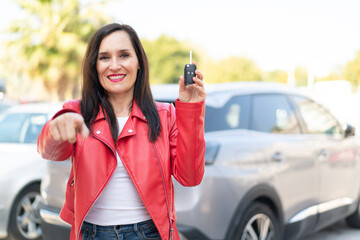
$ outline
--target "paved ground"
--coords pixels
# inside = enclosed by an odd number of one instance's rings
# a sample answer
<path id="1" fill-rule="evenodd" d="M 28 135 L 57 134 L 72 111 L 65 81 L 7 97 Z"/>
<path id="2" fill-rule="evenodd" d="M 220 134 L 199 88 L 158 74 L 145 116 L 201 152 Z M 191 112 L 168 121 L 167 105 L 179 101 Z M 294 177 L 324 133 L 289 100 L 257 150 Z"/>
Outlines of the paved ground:
<path id="1" fill-rule="evenodd" d="M 309 237 L 302 239 L 303 240 L 359 240 L 360 238 L 360 229 L 357 229 L 349 228 L 344 221 L 341 221 Z"/>

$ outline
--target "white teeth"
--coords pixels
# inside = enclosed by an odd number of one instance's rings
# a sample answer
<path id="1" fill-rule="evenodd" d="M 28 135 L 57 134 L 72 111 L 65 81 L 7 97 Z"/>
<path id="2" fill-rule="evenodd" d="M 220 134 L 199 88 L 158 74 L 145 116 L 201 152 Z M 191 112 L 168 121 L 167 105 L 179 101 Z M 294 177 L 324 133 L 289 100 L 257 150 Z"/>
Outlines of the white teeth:
<path id="1" fill-rule="evenodd" d="M 114 80 L 120 79 L 124 77 L 126 75 L 117 75 L 115 76 L 109 76 L 109 79 Z"/>

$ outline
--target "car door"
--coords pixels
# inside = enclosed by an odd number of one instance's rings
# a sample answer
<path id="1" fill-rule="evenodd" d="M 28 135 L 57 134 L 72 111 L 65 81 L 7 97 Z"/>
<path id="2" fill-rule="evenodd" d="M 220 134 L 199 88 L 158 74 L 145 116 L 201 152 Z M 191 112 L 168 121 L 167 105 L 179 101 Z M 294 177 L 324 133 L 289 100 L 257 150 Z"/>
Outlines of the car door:
<path id="1" fill-rule="evenodd" d="M 322 106 L 315 102 L 305 97 L 298 96 L 294 98 L 306 127 L 306 133 L 313 139 L 314 143 L 317 147 L 317 153 L 316 160 L 319 164 L 320 174 L 319 210 L 320 215 L 319 220 L 319 228 L 329 223 L 336 221 L 347 213 L 346 208 L 352 203 L 357 200 L 359 185 L 357 155 L 358 155 L 354 137 L 345 137 L 343 133 L 342 128 L 338 121 Z"/>
<path id="2" fill-rule="evenodd" d="M 285 223 L 295 223 L 307 219 L 308 223 L 304 228 L 310 231 L 313 227 L 316 220 L 316 211 L 312 211 L 317 202 L 319 187 L 318 166 L 314 158 L 314 152 L 311 140 L 306 136 L 301 134 L 302 130 L 299 124 L 298 117 L 287 96 L 283 94 L 258 94 L 253 96 L 252 106 L 251 129 L 258 132 L 259 143 L 261 144 L 269 163 L 269 170 L 273 179 L 272 183 L 279 195 L 283 206 Z"/>

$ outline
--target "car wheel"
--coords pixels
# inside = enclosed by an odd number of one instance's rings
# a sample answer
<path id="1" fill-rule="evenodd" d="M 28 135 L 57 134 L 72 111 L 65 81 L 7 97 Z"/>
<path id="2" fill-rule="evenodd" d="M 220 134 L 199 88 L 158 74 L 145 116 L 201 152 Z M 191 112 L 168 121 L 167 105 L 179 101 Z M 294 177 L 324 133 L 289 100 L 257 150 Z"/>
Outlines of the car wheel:
<path id="1" fill-rule="evenodd" d="M 11 212 L 9 226 L 9 232 L 10 238 L 21 240 L 36 240 L 41 239 L 40 215 L 39 211 L 40 195 L 40 184 L 32 184 L 20 192 L 13 205 Z"/>
<path id="2" fill-rule="evenodd" d="M 346 218 L 346 221 L 349 226 L 355 228 L 360 228 L 360 200 L 358 200 L 358 202 L 356 210 L 353 214 Z"/>
<path id="3" fill-rule="evenodd" d="M 280 239 L 280 227 L 278 222 L 272 210 L 266 205 L 259 202 L 254 202 L 248 207 L 240 221 L 235 238 L 241 240 L 263 239 L 270 240 L 275 240 Z"/>

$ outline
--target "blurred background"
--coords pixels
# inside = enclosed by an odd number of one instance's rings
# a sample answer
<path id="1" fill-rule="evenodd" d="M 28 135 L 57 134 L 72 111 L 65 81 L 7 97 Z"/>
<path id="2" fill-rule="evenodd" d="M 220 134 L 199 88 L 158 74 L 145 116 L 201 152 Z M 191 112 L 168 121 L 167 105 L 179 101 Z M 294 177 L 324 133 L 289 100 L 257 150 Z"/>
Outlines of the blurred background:
<path id="1" fill-rule="evenodd" d="M 81 65 L 88 41 L 97 29 L 106 24 L 117 22 L 131 25 L 137 32 L 144 46 L 150 65 L 150 84 L 177 83 L 185 64 L 189 62 L 189 50 L 193 51 L 193 59 L 204 74 L 206 84 L 247 81 L 277 82 L 291 86 L 311 96 L 326 106 L 341 122 L 353 125 L 360 134 L 360 0 L 224 0 L 220 1 L 206 0 L 185 0 L 179 1 L 163 0 L 1 0 L 0 15 L 0 112 L 14 103 L 49 102 L 58 103 L 69 99 L 80 98 L 81 86 Z M 40 105 L 34 114 L 26 121 L 18 115 L 12 118 L 0 127 L 0 135 L 5 143 L 0 147 L 3 174 L 0 183 L 7 188 L 0 200 L 7 199 L 9 204 L 0 203 L 0 239 L 6 230 L 5 216 L 12 216 L 9 222 L 10 230 L 15 232 L 16 220 L 21 220 L 12 206 L 20 205 L 22 197 L 34 199 L 34 209 L 29 207 L 34 224 L 39 210 L 40 188 L 40 177 L 45 171 L 45 163 L 36 152 L 36 134 L 31 142 L 19 141 L 13 146 L 6 144 L 14 135 L 11 131 L 19 130 L 19 139 L 25 136 L 23 129 L 27 128 L 37 134 L 53 113 Z M 341 174 L 357 177 L 356 168 L 346 162 L 342 165 L 331 161 L 327 169 L 334 170 L 333 164 L 351 169 Z M 36 183 L 27 188 L 20 184 L 21 176 L 28 177 L 29 173 L 38 174 Z M 350 239 L 350 237 L 330 238 L 320 235 L 319 239 Z M 311 171 L 324 164 L 306 165 Z M 18 188 L 12 187 L 9 178 L 18 184 Z M 55 173 L 61 173 L 67 174 L 64 167 Z M 43 162 L 34 164 L 27 160 L 37 160 Z M 23 166 L 24 175 L 18 166 Z M 274 107 L 277 103 L 269 101 Z M 61 108 L 57 105 L 51 110 Z M 66 183 L 62 180 L 53 182 Z"/>
<path id="2" fill-rule="evenodd" d="M 79 97 L 81 82 L 81 63 L 89 38 L 102 25 L 113 22 L 126 23 L 135 28 L 141 38 L 149 59 L 152 84 L 177 82 L 183 71 L 184 64 L 189 61 L 189 50 L 193 50 L 193 58 L 206 77 L 206 83 L 212 83 L 239 81 L 268 81 L 285 83 L 303 89 L 325 103 L 341 118 L 355 125 L 359 122 L 357 111 L 346 112 L 343 106 L 358 103 L 360 76 L 360 16 L 360 2 L 356 0 L 330 1 L 326 0 L 276 1 L 256 0 L 225 0 L 221 1 L 197 0 L 170 1 L 160 0 L 145 1 L 129 0 L 3 0 L 0 12 L 0 100 L 7 101 L 31 102 L 36 101 L 59 101 Z"/>

